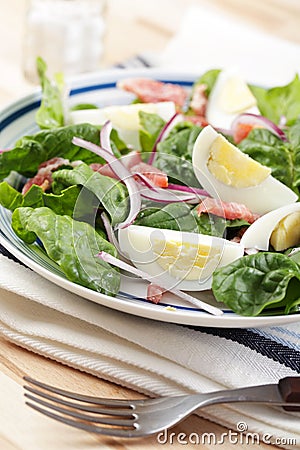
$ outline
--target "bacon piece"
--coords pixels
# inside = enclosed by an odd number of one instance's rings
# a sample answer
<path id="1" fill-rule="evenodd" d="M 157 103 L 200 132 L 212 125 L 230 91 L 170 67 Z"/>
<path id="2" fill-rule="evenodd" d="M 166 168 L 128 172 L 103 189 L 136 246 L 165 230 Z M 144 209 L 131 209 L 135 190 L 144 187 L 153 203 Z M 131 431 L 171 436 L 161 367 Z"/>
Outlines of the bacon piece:
<path id="1" fill-rule="evenodd" d="M 103 164 L 105 165 L 98 163 L 92 163 L 91 165 L 90 163 L 90 168 L 95 172 L 97 172 L 101 174 L 102 175 L 110 177 L 118 180 L 119 178 L 111 168 L 109 164 Z"/>
<path id="2" fill-rule="evenodd" d="M 40 186 L 44 192 L 50 188 L 53 181 L 52 176 L 52 172 L 62 165 L 68 165 L 70 164 L 69 160 L 59 157 L 55 157 L 51 159 L 40 164 L 38 168 L 37 174 L 32 178 L 27 181 L 23 187 L 22 192 L 23 196 L 28 191 L 33 184 Z"/>
<path id="3" fill-rule="evenodd" d="M 204 116 L 196 115 L 185 115 L 184 118 L 185 121 L 192 122 L 192 123 L 201 127 L 204 127 L 208 125 L 208 123 L 205 117 Z"/>
<path id="4" fill-rule="evenodd" d="M 129 79 L 120 80 L 117 85 L 121 89 L 131 92 L 137 96 L 140 100 L 146 103 L 154 103 L 168 101 L 172 101 L 179 107 L 183 107 L 186 101 L 188 94 L 186 90 L 181 86 L 176 84 L 166 83 L 160 81 L 144 78 L 127 78 Z"/>
<path id="5" fill-rule="evenodd" d="M 164 188 L 168 187 L 168 176 L 163 172 L 157 168 L 153 166 L 143 162 L 142 162 L 132 167 L 131 166 L 130 172 L 134 174 L 135 173 L 140 173 L 146 177 L 151 181 L 152 181 L 155 186 L 159 187 Z"/>
<path id="6" fill-rule="evenodd" d="M 125 167 L 134 175 L 136 173 L 140 173 L 146 177 L 151 181 L 157 186 L 163 188 L 168 187 L 168 178 L 166 174 L 155 167 L 143 162 L 139 151 L 133 151 L 123 156 L 120 159 Z M 93 170 L 98 172 L 106 176 L 116 179 L 119 179 L 115 174 L 111 168 L 109 164 L 92 163 L 90 166 Z M 140 181 L 138 177 L 136 181 Z"/>
<path id="7" fill-rule="evenodd" d="M 223 201 L 212 198 L 205 198 L 199 205 L 197 208 L 198 217 L 203 213 L 213 214 L 220 217 L 231 220 L 238 219 L 243 219 L 249 223 L 253 223 L 259 216 L 251 212 L 245 205 L 233 202 L 228 203 Z"/>
<path id="8" fill-rule="evenodd" d="M 156 304 L 157 304 L 161 301 L 163 294 L 165 291 L 166 290 L 157 285 L 153 283 L 150 283 L 147 288 L 147 300 L 148 300 Z"/>
<path id="9" fill-rule="evenodd" d="M 234 142 L 237 144 L 247 137 L 250 132 L 254 127 L 252 124 L 240 123 L 236 126 L 236 127 L 233 134 Z"/>
<path id="10" fill-rule="evenodd" d="M 191 109 L 193 110 L 196 115 L 205 116 L 206 114 L 206 109 L 208 100 L 206 95 L 205 92 L 207 88 L 207 84 L 199 84 L 194 87 L 190 104 Z"/>

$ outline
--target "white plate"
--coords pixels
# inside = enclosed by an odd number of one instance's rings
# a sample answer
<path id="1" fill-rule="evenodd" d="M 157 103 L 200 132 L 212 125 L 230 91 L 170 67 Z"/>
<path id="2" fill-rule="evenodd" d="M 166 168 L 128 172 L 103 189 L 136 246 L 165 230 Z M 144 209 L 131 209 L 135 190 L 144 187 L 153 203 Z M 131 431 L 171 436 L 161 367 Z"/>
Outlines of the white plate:
<path id="1" fill-rule="evenodd" d="M 10 226 L 11 213 L 0 207 L 0 240 L 1 244 L 27 266 L 54 283 L 89 300 L 105 306 L 131 314 L 162 321 L 199 326 L 236 328 L 249 327 L 260 327 L 299 321 L 300 315 L 292 315 L 253 317 L 243 317 L 224 309 L 224 316 L 213 316 L 185 303 L 169 294 L 165 296 L 163 303 L 156 305 L 145 300 L 146 284 L 140 280 L 122 277 L 120 293 L 115 297 L 110 297 L 68 281 L 58 267 L 36 245 L 37 251 L 16 237 Z M 115 88 L 116 81 L 122 78 L 130 76 L 147 76 L 165 81 L 174 82 L 189 87 L 199 74 L 174 73 L 153 69 L 129 71 L 120 70 L 106 71 L 78 77 L 71 82 L 72 87 L 70 100 L 71 104 L 82 103 L 95 103 L 102 105 L 128 103 L 132 96 Z M 16 101 L 4 110 L 1 115 L 1 123 L 0 148 L 11 148 L 19 137 L 32 134 L 38 131 L 34 118 L 40 99 L 40 90 L 33 94 Z M 200 298 L 216 304 L 210 291 L 197 294 Z M 166 308 L 173 305 L 176 309 Z"/>

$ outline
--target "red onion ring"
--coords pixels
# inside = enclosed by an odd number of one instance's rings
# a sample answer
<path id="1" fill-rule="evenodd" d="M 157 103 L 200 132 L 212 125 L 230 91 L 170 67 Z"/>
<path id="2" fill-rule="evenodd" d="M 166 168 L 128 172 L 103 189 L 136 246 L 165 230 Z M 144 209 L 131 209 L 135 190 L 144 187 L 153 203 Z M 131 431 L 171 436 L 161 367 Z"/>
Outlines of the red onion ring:
<path id="1" fill-rule="evenodd" d="M 130 210 L 128 215 L 124 222 L 121 223 L 116 226 L 116 229 L 125 228 L 131 224 L 135 219 L 139 212 L 141 208 L 141 202 L 140 189 L 137 182 L 133 179 L 132 175 L 125 167 L 120 160 L 108 151 L 97 145 L 83 139 L 76 137 L 72 139 L 73 144 L 86 149 L 102 157 L 109 165 L 118 178 L 124 182 L 128 190 L 130 201 Z"/>
<path id="2" fill-rule="evenodd" d="M 110 136 L 112 129 L 112 122 L 108 120 L 103 126 L 100 132 L 100 143 L 101 147 L 113 155 L 113 152 L 111 146 L 110 140 Z"/>
<path id="3" fill-rule="evenodd" d="M 145 187 L 141 187 L 140 193 L 142 197 L 156 202 L 167 203 L 184 202 L 192 204 L 198 204 L 200 200 L 198 195 L 178 192 L 177 195 L 173 192 L 166 189 L 158 188 L 155 190 Z"/>
<path id="4" fill-rule="evenodd" d="M 270 131 L 280 139 L 285 142 L 289 141 L 288 140 L 285 134 L 275 123 L 263 116 L 250 113 L 244 113 L 238 116 L 232 123 L 231 128 L 232 133 L 234 133 L 239 124 L 245 124 L 262 127 Z"/>
<path id="5" fill-rule="evenodd" d="M 138 269 L 133 266 L 126 263 L 103 251 L 102 251 L 95 255 L 110 264 L 120 268 L 121 269 L 129 272 L 147 281 L 153 282 L 161 287 L 167 291 L 171 292 L 177 296 L 200 308 L 213 315 L 220 316 L 223 314 L 223 311 L 202 301 L 195 298 L 183 291 L 173 288 L 167 287 L 161 279 L 157 278 L 154 280 L 152 276 Z"/>
<path id="6" fill-rule="evenodd" d="M 151 153 L 148 162 L 151 166 L 154 162 L 156 156 L 157 148 L 158 144 L 168 136 L 170 132 L 175 126 L 178 123 L 183 121 L 182 115 L 176 112 L 164 126 L 160 132 L 155 142 Z"/>
<path id="7" fill-rule="evenodd" d="M 171 184 L 169 182 L 167 190 L 168 189 L 178 191 L 186 192 L 195 194 L 202 197 L 211 197 L 209 193 L 206 191 L 202 189 L 194 187 L 184 186 L 185 185 Z"/>

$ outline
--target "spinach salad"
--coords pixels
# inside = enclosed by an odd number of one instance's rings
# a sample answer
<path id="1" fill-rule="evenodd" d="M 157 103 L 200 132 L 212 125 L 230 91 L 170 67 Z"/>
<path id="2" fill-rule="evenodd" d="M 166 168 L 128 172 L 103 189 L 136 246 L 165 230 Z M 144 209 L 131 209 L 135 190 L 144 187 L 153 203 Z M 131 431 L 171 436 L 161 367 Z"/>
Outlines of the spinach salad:
<path id="1" fill-rule="evenodd" d="M 39 245 L 70 281 L 114 297 L 119 292 L 122 269 L 135 271 L 150 281 L 147 298 L 157 304 L 167 289 L 187 299 L 193 291 L 211 289 L 216 299 L 238 314 L 248 316 L 299 313 L 300 297 L 300 80 L 297 75 L 288 85 L 268 89 L 248 84 L 238 75 L 215 69 L 202 74 L 190 89 L 171 83 L 148 79 L 123 79 L 116 88 L 129 92 L 134 99 L 129 105 L 101 106 L 101 98 L 94 104 L 77 105 L 69 109 L 62 74 L 51 81 L 47 76 L 45 62 L 39 58 L 37 63 L 42 89 L 42 100 L 35 118 L 40 130 L 36 134 L 22 137 L 12 149 L 0 151 L 0 205 L 12 211 L 12 227 L 17 236 L 29 245 Z M 19 174 L 20 186 L 11 186 L 9 174 L 13 171 Z M 266 237 L 257 240 L 258 235 Z"/>

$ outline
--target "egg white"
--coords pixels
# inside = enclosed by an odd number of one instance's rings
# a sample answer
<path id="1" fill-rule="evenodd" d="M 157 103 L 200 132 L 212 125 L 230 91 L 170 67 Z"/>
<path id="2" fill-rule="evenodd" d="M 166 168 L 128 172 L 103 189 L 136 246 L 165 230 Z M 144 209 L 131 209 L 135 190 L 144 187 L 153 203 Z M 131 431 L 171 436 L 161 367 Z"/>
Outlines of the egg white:
<path id="1" fill-rule="evenodd" d="M 118 235 L 119 245 L 124 256 L 131 260 L 135 267 L 146 272 L 153 277 L 153 282 L 159 283 L 159 279 L 164 280 L 164 286 L 175 287 L 182 290 L 195 291 L 210 289 L 212 281 L 212 274 L 216 268 L 226 265 L 244 255 L 244 247 L 240 244 L 234 243 L 221 238 L 194 233 L 183 232 L 172 230 L 130 225 L 129 227 L 119 230 Z M 198 246 L 208 250 L 206 259 L 202 269 L 194 266 L 195 256 L 193 252 Z M 180 252 L 176 257 L 170 256 L 168 244 L 173 245 L 179 243 Z M 193 250 L 189 253 L 191 247 Z"/>
<path id="2" fill-rule="evenodd" d="M 235 202 L 243 204 L 249 208 L 254 213 L 261 215 L 285 205 L 296 202 L 298 197 L 291 189 L 270 175 L 263 181 L 257 185 L 244 188 L 231 186 L 227 185 L 216 178 L 210 171 L 207 166 L 210 154 L 210 150 L 211 146 L 215 140 L 220 134 L 215 131 L 211 126 L 206 126 L 200 133 L 194 145 L 192 158 L 195 174 L 203 188 L 209 192 L 209 194 L 226 202 Z"/>
<path id="3" fill-rule="evenodd" d="M 121 139 L 125 141 L 125 143 L 136 149 L 140 149 L 139 134 L 139 111 L 157 114 L 165 121 L 169 121 L 176 111 L 174 102 L 159 102 L 157 103 L 142 103 L 126 105 L 117 105 L 109 106 L 97 109 L 92 109 L 73 111 L 70 114 L 70 122 L 74 124 L 85 123 L 89 123 L 95 125 L 103 125 L 108 120 L 112 121 L 112 126 L 117 130 Z"/>
<path id="4" fill-rule="evenodd" d="M 279 222 L 285 217 L 290 214 L 296 212 L 300 212 L 300 202 L 299 202 L 281 207 L 266 214 L 255 221 L 246 231 L 242 237 L 241 242 L 244 248 L 255 249 L 265 251 L 269 249 L 270 240 L 272 233 L 276 227 Z"/>
<path id="5" fill-rule="evenodd" d="M 206 112 L 206 117 L 208 121 L 212 126 L 226 129 L 230 129 L 232 122 L 239 114 L 247 112 L 250 113 L 259 114 L 256 99 L 248 88 L 247 84 L 239 72 L 235 67 L 231 69 L 223 70 L 218 76 L 215 84 L 209 96 Z"/>

